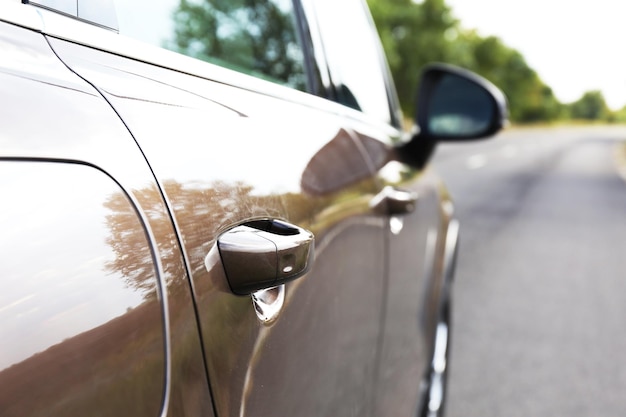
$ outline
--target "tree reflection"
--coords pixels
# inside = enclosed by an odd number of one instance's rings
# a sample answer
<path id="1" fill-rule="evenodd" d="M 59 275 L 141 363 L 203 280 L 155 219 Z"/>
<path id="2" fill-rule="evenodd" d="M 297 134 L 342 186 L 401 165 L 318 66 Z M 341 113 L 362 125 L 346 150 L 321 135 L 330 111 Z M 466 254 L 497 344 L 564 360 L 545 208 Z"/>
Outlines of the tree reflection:
<path id="1" fill-rule="evenodd" d="M 321 202 L 302 195 L 289 193 L 278 195 L 257 196 L 253 194 L 253 187 L 242 183 L 231 184 L 219 181 L 207 184 L 191 183 L 184 185 L 174 181 L 166 181 L 164 187 L 176 217 L 177 224 L 182 233 L 193 274 L 204 267 L 204 259 L 220 234 L 225 228 L 254 217 L 282 218 L 286 212 L 302 224 L 307 224 Z M 136 289 L 146 298 L 155 297 L 154 267 L 151 253 L 142 230 L 131 226 L 136 224 L 136 214 L 124 194 L 118 193 L 110 196 L 104 205 L 110 212 L 105 219 L 110 233 L 105 243 L 110 245 L 116 257 L 105 265 L 110 272 L 121 273 L 127 286 Z M 147 217 L 155 237 L 164 272 L 164 278 L 169 291 L 176 291 L 178 286 L 186 285 L 186 281 L 180 279 L 185 273 L 177 240 L 170 219 L 162 209 L 161 194 L 155 186 L 135 191 L 134 194 Z"/>
<path id="2" fill-rule="evenodd" d="M 186 55 L 228 67 L 236 70 L 271 79 L 299 89 L 305 89 L 305 80 L 302 51 L 298 43 L 290 2 L 280 2 L 276 0 L 181 0 L 174 14 L 175 29 L 173 49 Z"/>
<path id="3" fill-rule="evenodd" d="M 115 255 L 114 259 L 106 263 L 106 268 L 112 273 L 120 273 L 124 278 L 125 284 L 130 288 L 134 288 L 146 298 L 154 297 L 156 283 L 154 275 L 154 266 L 150 249 L 146 242 L 146 237 L 144 231 L 133 226 L 137 223 L 137 215 L 132 206 L 128 204 L 128 200 L 125 194 L 118 192 L 110 196 L 103 205 L 113 213 L 106 216 L 106 224 L 111 231 L 106 240 Z M 155 233 L 162 227 L 170 225 L 162 223 L 162 211 L 154 206 L 160 203 L 160 195 L 155 187 L 137 191 L 136 193 L 146 214 L 150 218 L 152 227 L 157 229 Z M 171 245 L 161 243 L 160 251 L 166 259 L 168 254 L 173 254 Z M 167 270 L 174 265 L 178 266 L 181 263 L 171 262 L 164 263 L 166 275 L 170 275 L 182 272 Z M 168 237 L 166 242 L 175 236 Z"/>
<path id="4" fill-rule="evenodd" d="M 323 232 L 344 218 L 369 211 L 369 201 L 379 190 L 372 170 L 382 168 L 391 158 L 390 150 L 386 146 L 371 138 L 339 129 L 333 138 L 311 158 L 301 174 L 300 191 L 277 194 L 262 194 L 252 185 L 242 182 L 194 182 L 182 183 L 172 180 L 163 182 L 164 191 L 170 202 L 190 265 L 192 277 L 205 269 L 204 261 L 220 234 L 235 225 L 256 218 L 275 218 L 285 220 L 310 230 L 320 239 Z M 136 214 L 123 193 L 110 196 L 104 204 L 111 213 L 105 218 L 110 234 L 106 241 L 115 253 L 115 259 L 105 265 L 110 272 L 122 274 L 126 285 L 141 292 L 146 299 L 155 295 L 154 265 L 151 252 L 142 229 L 136 227 Z M 153 186 L 139 190 L 134 190 L 134 194 L 149 222 L 155 238 L 164 272 L 164 279 L 170 292 L 186 284 L 186 280 L 180 278 L 186 276 L 177 237 L 172 226 L 172 220 L 163 208 L 161 192 Z M 365 162 L 362 152 L 368 153 L 369 163 Z M 359 140 L 361 152 L 355 145 L 354 140 Z"/>
<path id="5" fill-rule="evenodd" d="M 230 291 L 215 243 L 220 234 L 237 224 L 256 218 L 279 218 L 298 225 L 313 232 L 321 247 L 337 237 L 341 228 L 334 228 L 348 220 L 371 215 L 369 203 L 379 188 L 370 166 L 363 157 L 363 152 L 368 152 L 375 167 L 387 160 L 388 155 L 379 144 L 360 138 L 361 146 L 355 147 L 356 137 L 340 129 L 329 142 L 318 151 L 302 169 L 299 191 L 274 193 L 255 188 L 251 183 L 215 181 L 211 182 L 190 182 L 164 181 L 162 193 L 167 196 L 189 261 L 195 301 L 204 342 L 207 369 L 211 377 L 229 383 L 213 393 L 218 409 L 225 415 L 236 415 L 240 407 L 251 355 L 260 355 L 255 346 L 260 329 L 249 297 L 234 296 Z M 170 215 L 163 207 L 161 192 L 153 186 L 133 192 L 152 229 L 165 273 L 172 335 L 174 346 L 181 346 L 181 341 L 190 340 L 197 330 L 190 308 L 192 304 L 190 290 L 184 288 L 188 282 Z M 154 280 L 152 256 L 148 248 L 138 247 L 141 241 L 145 242 L 145 235 L 141 229 L 127 227 L 128 222 L 137 216 L 128 204 L 121 204 L 126 198 L 122 193 L 110 196 L 104 206 L 110 211 L 106 221 L 111 232 L 107 242 L 115 252 L 116 259 L 108 264 L 108 269 L 122 274 L 127 285 L 136 288 L 149 299 Z M 178 373 L 178 378 L 187 378 L 199 369 L 194 363 Z M 183 352 L 173 355 L 174 371 L 187 362 Z M 265 189 L 272 185 L 278 190 L 280 184 L 263 184 Z M 291 286 L 290 293 L 297 294 L 297 286 Z"/>

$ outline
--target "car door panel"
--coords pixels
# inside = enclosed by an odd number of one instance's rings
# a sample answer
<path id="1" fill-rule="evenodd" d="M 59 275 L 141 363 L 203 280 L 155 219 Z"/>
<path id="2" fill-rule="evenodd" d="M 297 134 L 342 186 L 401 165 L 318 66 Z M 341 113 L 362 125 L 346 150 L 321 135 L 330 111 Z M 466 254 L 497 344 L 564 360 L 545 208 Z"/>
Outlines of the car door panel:
<path id="1" fill-rule="evenodd" d="M 426 384 L 419 386 L 417 381 L 426 381 L 433 355 L 434 327 L 438 318 L 442 279 L 442 256 L 448 217 L 442 210 L 442 202 L 445 198 L 445 192 L 438 178 L 429 170 L 419 173 L 406 167 L 400 168 L 404 178 L 401 182 L 388 172 L 383 172 L 386 183 L 403 190 L 411 190 L 417 197 L 413 213 L 390 216 L 389 243 L 389 281 L 382 346 L 380 356 L 381 364 L 380 380 L 377 389 L 377 415 L 385 414 L 385 410 L 394 409 L 394 415 L 416 415 L 425 395 L 419 390 L 426 388 Z"/>
<path id="2" fill-rule="evenodd" d="M 117 415 L 123 410 L 139 416 L 155 416 L 161 412 L 166 376 L 165 337 L 157 291 L 158 276 L 155 268 L 146 268 L 143 286 L 134 286 L 117 266 L 114 247 L 106 243 L 111 236 L 107 221 L 107 202 L 120 195 L 119 205 L 132 211 L 132 206 L 119 187 L 103 173 L 84 164 L 0 159 L 0 194 L 11 204 L 3 208 L 0 224 L 3 230 L 1 275 L 3 287 L 0 332 L 4 341 L 11 340 L 21 343 L 3 343 L 0 367 L 0 411 L 5 416 L 56 414 L 70 416 L 88 415 L 96 405 L 102 415 Z M 139 217 L 135 216 L 126 222 L 127 230 L 146 236 Z M 137 245 L 149 250 L 150 246 L 145 238 Z M 143 402 L 127 401 L 133 397 L 143 397 Z"/>
<path id="3" fill-rule="evenodd" d="M 383 314 L 374 410 L 374 415 L 419 415 L 420 409 L 428 399 L 426 389 L 430 382 L 436 324 L 440 317 L 441 303 L 444 293 L 442 263 L 448 217 L 444 212 L 444 207 L 451 206 L 445 190 L 437 176 L 426 167 L 402 163 L 400 158 L 390 156 L 388 149 L 400 149 L 405 138 L 398 128 L 402 120 L 390 75 L 383 58 L 384 54 L 366 5 L 361 0 L 345 0 L 339 5 L 331 1 L 315 1 L 311 3 L 325 52 L 336 100 L 361 111 L 364 116 L 364 124 L 355 130 L 361 133 L 362 143 L 380 183 L 383 188 L 373 201 L 374 208 L 385 216 L 388 258 Z M 354 21 L 346 33 L 345 18 L 348 14 Z M 388 128 L 370 133 L 371 129 L 383 125 Z M 426 162 L 429 153 L 424 152 L 420 157 Z M 353 47 L 358 44 L 364 45 L 358 49 Z"/>
<path id="4" fill-rule="evenodd" d="M 173 213 L 190 267 L 213 395 L 219 415 L 366 415 L 375 376 L 385 270 L 384 232 L 387 223 L 370 209 L 369 200 L 380 190 L 359 135 L 345 119 L 327 111 L 165 69 L 51 38 L 51 45 L 67 65 L 97 87 L 122 118 L 144 152 L 158 178 Z M 250 297 L 235 296 L 226 285 L 223 268 L 214 248 L 220 234 L 251 219 L 279 218 L 313 231 L 316 238 L 316 259 L 311 273 L 285 286 L 285 305 L 274 324 L 264 325 L 257 318 Z"/>
<path id="5" fill-rule="evenodd" d="M 212 409 L 196 321 L 184 265 L 164 202 L 144 157 L 122 122 L 99 93 L 63 65 L 40 33 L 0 22 L 0 42 L 3 59 L 0 65 L 0 96 L 3 102 L 0 163 L 3 167 L 2 192 L 6 206 L 2 210 L 4 257 L 1 278 L 4 289 L 1 304 L 3 349 L 19 350 L 20 356 L 1 354 L 4 362 L 0 367 L 0 415 L 90 415 L 96 406 L 105 416 L 126 413 L 157 416 L 169 411 L 173 415 L 211 415 Z"/>

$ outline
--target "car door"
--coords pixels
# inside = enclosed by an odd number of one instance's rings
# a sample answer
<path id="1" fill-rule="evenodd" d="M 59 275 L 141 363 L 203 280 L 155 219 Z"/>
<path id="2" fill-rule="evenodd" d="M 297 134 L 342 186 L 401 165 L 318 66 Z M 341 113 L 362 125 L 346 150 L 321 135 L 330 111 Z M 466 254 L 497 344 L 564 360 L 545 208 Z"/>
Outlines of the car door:
<path id="1" fill-rule="evenodd" d="M 317 0 L 310 3 L 310 14 L 314 15 L 328 64 L 332 94 L 335 100 L 355 109 L 363 115 L 363 124 L 356 129 L 366 147 L 381 190 L 376 199 L 384 216 L 388 258 L 387 262 L 382 325 L 375 398 L 374 415 L 418 415 L 418 411 L 430 398 L 426 389 L 430 384 L 436 328 L 448 288 L 444 284 L 444 262 L 448 225 L 453 215 L 452 204 L 441 181 L 434 172 L 427 167 L 418 168 L 387 157 L 384 150 L 397 146 L 405 140 L 402 130 L 402 116 L 381 46 L 368 10 L 360 0 L 346 0 L 339 3 L 328 0 Z M 449 252 L 454 250 L 451 242 L 455 240 L 453 235 L 448 241 Z M 435 397 L 432 408 L 438 410 Z M 423 157 L 425 162 L 430 155 L 426 152 Z M 440 336 L 440 347 L 444 339 Z M 345 16 L 350 16 L 349 24 Z"/>
<path id="2" fill-rule="evenodd" d="M 209 415 L 212 411 L 202 353 L 181 252 L 171 240 L 175 233 L 152 174 L 142 154 L 123 123 L 97 91 L 60 62 L 41 33 L 41 20 L 30 6 L 4 2 L 0 7 L 0 100 L 2 106 L 0 141 L 1 249 L 0 282 L 0 416 L 120 416 L 159 416 L 167 405 L 171 415 Z"/>
<path id="3" fill-rule="evenodd" d="M 344 107 L 304 93 L 160 49 L 43 10 L 48 42 L 67 66 L 93 85 L 118 113 L 148 159 L 174 220 L 190 275 L 212 393 L 218 416 L 268 415 L 367 415 L 371 412 L 385 288 L 385 219 L 369 205 L 380 189 L 370 163 L 371 143 L 362 132 L 363 122 Z M 311 231 L 315 236 L 315 261 L 311 272 L 265 296 L 235 295 L 227 279 L 218 242 L 236 228 L 257 220 L 269 221 L 278 219 Z M 289 2 L 255 2 L 275 6 L 252 11 L 240 8 L 226 16 L 225 33 L 236 29 L 232 19 L 264 11 L 294 20 L 300 39 L 307 34 L 298 11 L 291 8 Z M 255 66 L 248 72 L 287 84 L 302 76 L 311 78 L 310 71 L 285 78 Z M 306 68 L 309 42 L 300 40 L 283 50 L 305 61 L 297 67 Z M 229 65 L 245 68 L 246 59 Z M 299 44 L 303 51 L 293 51 Z"/>

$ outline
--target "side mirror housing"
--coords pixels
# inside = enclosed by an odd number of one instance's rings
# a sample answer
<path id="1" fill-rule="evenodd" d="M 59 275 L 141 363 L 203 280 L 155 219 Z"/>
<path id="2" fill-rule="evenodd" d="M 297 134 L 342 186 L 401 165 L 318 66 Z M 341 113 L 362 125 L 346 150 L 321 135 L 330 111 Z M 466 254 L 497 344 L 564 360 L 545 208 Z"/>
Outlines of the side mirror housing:
<path id="1" fill-rule="evenodd" d="M 437 143 L 443 141 L 461 141 L 485 138 L 493 135 L 506 125 L 508 121 L 507 101 L 503 93 L 489 81 L 470 71 L 447 64 L 430 64 L 423 70 L 418 94 L 415 118 L 418 129 L 409 142 L 398 149 L 400 159 L 420 168 L 427 162 Z"/>

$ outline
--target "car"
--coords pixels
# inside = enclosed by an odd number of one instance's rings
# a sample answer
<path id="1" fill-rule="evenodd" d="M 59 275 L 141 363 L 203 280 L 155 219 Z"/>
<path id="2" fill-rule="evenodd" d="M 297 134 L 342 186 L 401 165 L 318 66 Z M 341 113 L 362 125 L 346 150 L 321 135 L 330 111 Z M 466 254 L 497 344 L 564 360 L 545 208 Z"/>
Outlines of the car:
<path id="1" fill-rule="evenodd" d="M 487 81 L 463 69 L 434 63 L 421 74 L 414 130 L 407 130 L 372 19 L 362 0 L 232 0 L 102 1 L 8 0 L 0 3 L 0 193 L 3 202 L 0 211 L 0 414 L 4 416 L 315 416 L 442 415 L 447 369 L 451 292 L 459 228 L 449 194 L 427 162 L 439 141 L 479 139 L 494 134 L 507 122 L 506 100 L 500 91 Z"/>

